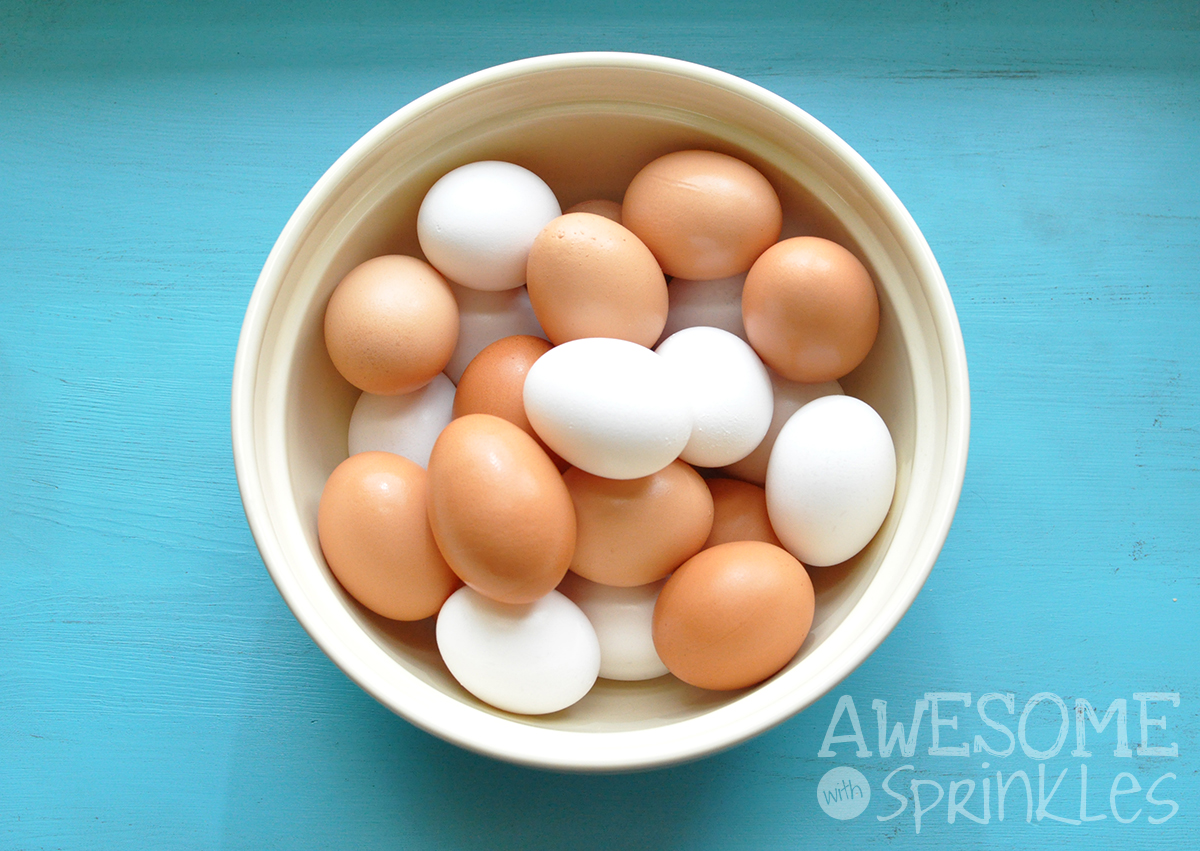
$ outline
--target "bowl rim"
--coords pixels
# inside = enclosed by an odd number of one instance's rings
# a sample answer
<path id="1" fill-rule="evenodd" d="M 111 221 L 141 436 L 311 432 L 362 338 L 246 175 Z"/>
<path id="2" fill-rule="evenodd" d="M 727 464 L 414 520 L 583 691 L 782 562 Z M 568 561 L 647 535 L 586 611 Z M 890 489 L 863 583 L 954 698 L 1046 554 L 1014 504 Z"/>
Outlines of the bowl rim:
<path id="1" fill-rule="evenodd" d="M 904 205 L 864 158 L 825 125 L 785 98 L 735 75 L 683 60 L 638 53 L 592 51 L 531 57 L 480 70 L 433 89 L 385 118 L 343 153 L 304 196 L 273 245 L 252 292 L 239 337 L 231 390 L 231 436 L 236 475 L 247 520 L 262 558 L 281 596 L 310 637 L 353 681 L 394 712 L 436 736 L 473 751 L 517 764 L 568 771 L 620 771 L 653 768 L 696 759 L 731 747 L 776 726 L 824 696 L 873 653 L 909 609 L 926 580 L 949 533 L 965 477 L 970 421 L 970 397 L 964 341 L 948 288 L 928 243 Z M 680 76 L 730 92 L 776 113 L 814 137 L 869 194 L 873 207 L 903 248 L 923 286 L 943 362 L 946 388 L 946 436 L 942 473 L 913 560 L 920 565 L 905 572 L 902 585 L 866 629 L 858 633 L 833 664 L 823 665 L 800 693 L 768 683 L 756 689 L 748 711 L 727 712 L 742 699 L 697 717 L 711 719 L 699 732 L 687 726 L 697 718 L 647 730 L 593 733 L 547 729 L 479 711 L 429 687 L 444 700 L 433 699 L 428 706 L 395 705 L 395 695 L 380 688 L 351 650 L 319 628 L 319 614 L 294 583 L 272 525 L 255 444 L 255 391 L 268 322 L 294 254 L 326 207 L 331 192 L 403 124 L 474 89 L 563 68 L 640 70 Z M 618 737 L 625 743 L 614 752 L 599 743 Z"/>

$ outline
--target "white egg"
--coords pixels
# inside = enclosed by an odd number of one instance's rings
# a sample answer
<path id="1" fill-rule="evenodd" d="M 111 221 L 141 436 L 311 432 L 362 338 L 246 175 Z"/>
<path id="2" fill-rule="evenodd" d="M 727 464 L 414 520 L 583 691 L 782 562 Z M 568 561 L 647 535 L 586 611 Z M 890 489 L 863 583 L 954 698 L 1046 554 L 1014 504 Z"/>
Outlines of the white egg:
<path id="1" fill-rule="evenodd" d="M 420 389 L 407 394 L 388 396 L 363 393 L 356 404 L 349 422 L 348 447 L 351 455 L 368 451 L 384 451 L 403 456 L 423 467 L 427 467 L 431 450 L 439 434 L 451 420 L 455 390 L 455 386 L 446 375 L 439 373 L 432 381 Z"/>
<path id="2" fill-rule="evenodd" d="M 682 381 L 673 365 L 647 348 L 628 341 L 610 338 L 584 338 L 559 345 L 542 355 L 528 371 L 523 390 L 526 413 L 536 433 L 568 463 L 594 475 L 615 479 L 632 479 L 650 475 L 670 464 L 687 444 L 692 432 L 692 413 L 681 386 Z"/>
<path id="3" fill-rule="evenodd" d="M 511 163 L 495 161 L 479 161 L 456 168 L 437 181 L 425 196 L 418 212 L 417 233 L 421 248 L 430 264 L 448 279 L 470 288 L 491 291 L 513 289 L 525 283 L 525 272 L 529 251 L 536 236 L 549 222 L 561 214 L 561 208 L 552 190 L 533 172 Z"/>
<path id="4" fill-rule="evenodd" d="M 668 670 L 659 657 L 653 644 L 652 625 L 655 604 L 666 580 L 635 587 L 614 587 L 599 584 L 569 572 L 557 589 L 582 609 L 594 628 L 599 641 L 601 658 L 599 677 L 624 681 L 637 681 L 655 678 L 666 674 Z"/>
<path id="5" fill-rule="evenodd" d="M 444 371 L 457 384 L 470 361 L 488 345 L 508 336 L 527 335 L 548 339 L 535 316 L 526 287 L 493 292 L 476 290 L 450 283 L 459 311 L 459 333 L 457 345 Z"/>
<path id="6" fill-rule="evenodd" d="M 517 605 L 498 603 L 465 586 L 450 595 L 437 616 L 436 641 L 443 660 L 456 680 L 471 694 L 497 708 L 515 713 L 537 715 L 559 711 L 577 702 L 589 691 L 599 674 L 600 648 L 594 629 L 582 610 L 556 590 L 532 603 Z"/>
<path id="7" fill-rule="evenodd" d="M 746 273 L 730 277 L 704 281 L 697 281 L 678 278 L 672 279 L 668 286 L 669 307 L 666 324 L 660 337 L 660 341 L 683 329 L 698 326 L 707 326 L 721 328 L 747 341 L 742 315 L 741 297 Z"/>
<path id="8" fill-rule="evenodd" d="M 756 448 L 743 459 L 725 467 L 725 472 L 734 477 L 760 486 L 764 485 L 769 457 L 779 432 L 792 414 L 814 399 L 829 395 L 843 395 L 843 390 L 836 380 L 813 384 L 800 383 L 783 378 L 768 367 L 773 390 L 774 408 L 771 423 L 766 435 Z"/>
<path id="9" fill-rule="evenodd" d="M 679 458 L 691 464 L 707 467 L 720 467 L 744 458 L 761 442 L 770 426 L 774 404 L 770 378 L 766 368 L 748 343 L 728 331 L 712 327 L 700 326 L 681 330 L 659 344 L 655 352 L 676 367 L 693 414 L 693 430 Z"/>
<path id="10" fill-rule="evenodd" d="M 772 526 L 787 550 L 807 566 L 828 566 L 846 561 L 864 548 L 882 526 L 894 496 L 897 467 L 894 445 L 886 424 L 870 406 L 854 397 L 833 395 L 815 399 L 796 412 L 779 432 L 768 465 L 765 487 L 768 513 Z"/>

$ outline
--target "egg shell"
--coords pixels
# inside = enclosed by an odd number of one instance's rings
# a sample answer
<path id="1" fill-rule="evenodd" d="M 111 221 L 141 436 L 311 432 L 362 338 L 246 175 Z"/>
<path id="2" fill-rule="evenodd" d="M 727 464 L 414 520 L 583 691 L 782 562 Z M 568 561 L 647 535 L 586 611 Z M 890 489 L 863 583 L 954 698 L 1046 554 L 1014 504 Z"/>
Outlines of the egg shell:
<path id="1" fill-rule="evenodd" d="M 695 280 L 717 279 L 746 272 L 761 253 L 778 240 L 782 226 L 782 208 L 777 194 L 767 179 L 749 164 L 730 156 L 710 151 L 693 150 L 670 153 L 654 160 L 637 173 L 626 190 L 622 206 L 622 222 L 645 242 L 658 260 L 665 274 Z"/>
<path id="2" fill-rule="evenodd" d="M 771 423 L 766 435 L 756 448 L 744 458 L 724 467 L 724 472 L 729 475 L 760 486 L 765 483 L 767 467 L 771 451 L 782 427 L 795 412 L 809 402 L 826 395 L 844 395 L 841 386 L 836 380 L 812 384 L 791 381 L 768 369 L 772 385 L 774 405 Z"/>
<path id="3" fill-rule="evenodd" d="M 676 278 L 668 283 L 669 306 L 667 320 L 660 338 L 665 339 L 678 331 L 691 327 L 706 326 L 721 328 L 747 341 L 742 318 L 742 290 L 745 278 L 745 272 L 734 276 L 706 281 L 698 281 Z"/>
<path id="4" fill-rule="evenodd" d="M 741 480 L 722 478 L 711 478 L 705 480 L 713 501 L 714 517 L 711 531 L 704 545 L 705 549 L 724 543 L 749 540 L 760 541 L 782 547 L 781 542 L 772 528 L 767 511 L 765 490 L 761 487 Z"/>
<path id="5" fill-rule="evenodd" d="M 788 551 L 809 566 L 828 566 L 843 562 L 861 551 L 878 531 L 886 517 L 894 495 L 897 468 L 893 442 L 886 424 L 869 405 L 851 396 L 826 396 L 806 404 L 789 419 L 777 438 L 769 461 L 765 486 L 768 510 L 773 528 Z"/>
<path id="6" fill-rule="evenodd" d="M 713 518 L 712 498 L 702 477 L 686 463 L 677 460 L 650 476 L 628 480 L 602 478 L 575 468 L 568 469 L 563 476 L 574 506 L 577 523 L 577 540 L 570 570 L 592 581 L 619 587 L 634 587 L 662 579 L 702 548 L 712 526 Z"/>
<path id="7" fill-rule="evenodd" d="M 456 346 L 459 326 L 458 308 L 448 284 L 432 266 L 416 258 L 389 254 L 366 261 L 347 274 L 333 292 L 327 306 L 324 321 L 325 345 L 332 361 L 344 378 L 359 389 L 379 395 L 392 395 L 413 392 L 428 383 L 443 370 Z"/>
<path id="8" fill-rule="evenodd" d="M 531 603 L 518 605 L 500 603 L 464 587 L 449 598 L 439 614 L 436 626 L 436 641 L 443 660 L 453 676 L 467 691 L 498 709 L 521 714 L 538 715 L 563 710 L 585 696 L 595 682 L 601 665 L 601 649 L 594 629 L 580 608 L 555 590 Z"/>
<path id="9" fill-rule="evenodd" d="M 693 429 L 680 457 L 689 463 L 705 467 L 717 467 L 732 463 L 746 456 L 761 442 L 769 427 L 773 411 L 773 394 L 767 369 L 747 343 L 729 332 L 717 328 L 701 326 L 682 330 L 660 343 L 655 353 L 675 366 L 693 415 Z"/>
<path id="10" fill-rule="evenodd" d="M 743 292 L 743 319 L 749 341 L 768 366 L 790 380 L 812 383 L 838 379 L 852 371 L 865 359 L 877 336 L 880 312 L 877 293 L 869 272 L 858 258 L 837 243 L 816 237 L 795 237 L 775 244 L 764 252 L 748 273 Z"/>
<path id="11" fill-rule="evenodd" d="M 523 398 L 523 387 L 528 370 L 539 357 L 552 347 L 545 339 L 526 335 L 505 337 L 489 345 L 474 358 L 461 377 L 453 403 L 453 416 L 458 417 L 473 413 L 487 413 L 512 422 L 536 440 L 559 469 L 564 470 L 568 465 L 544 444 L 533 429 L 525 412 Z"/>
<path id="12" fill-rule="evenodd" d="M 653 636 L 657 652 L 672 674 L 687 683 L 706 689 L 729 690 L 752 686 L 779 672 L 796 654 L 812 626 L 815 600 L 813 586 L 804 567 L 783 549 L 757 540 L 722 544 L 702 551 L 679 568 L 669 579 L 660 593 L 653 618 Z"/>
<path id="13" fill-rule="evenodd" d="M 368 451 L 384 451 L 403 456 L 427 468 L 430 451 L 440 432 L 451 420 L 456 391 L 453 383 L 444 374 L 440 374 L 422 388 L 407 394 L 388 396 L 363 393 L 356 404 L 350 418 L 348 437 L 348 447 L 350 454 Z"/>
<path id="14" fill-rule="evenodd" d="M 653 255 L 633 233 L 612 220 L 592 213 L 568 213 L 549 223 L 537 236 L 530 251 L 527 269 L 527 287 L 534 311 L 549 339 L 556 344 L 588 337 L 615 337 L 650 347 L 656 342 L 667 319 L 668 302 L 666 280 Z"/>
<path id="15" fill-rule="evenodd" d="M 621 212 L 621 203 L 604 199 L 593 199 L 580 202 L 567 209 L 564 213 L 584 212 L 602 216 L 620 224 L 622 219 Z"/>
<path id="16" fill-rule="evenodd" d="M 450 280 L 473 289 L 495 291 L 517 288 L 525 282 L 525 267 L 529 250 L 538 232 L 562 212 L 552 190 L 534 173 L 518 165 L 497 161 L 479 161 L 456 168 L 437 181 L 426 194 L 418 211 L 417 234 L 421 248 L 429 262 Z"/>
<path id="17" fill-rule="evenodd" d="M 579 606 L 593 626 L 599 642 L 601 658 L 599 672 L 601 678 L 623 681 L 641 681 L 659 677 L 669 673 L 654 649 L 652 633 L 653 612 L 657 599 L 665 580 L 631 588 L 621 588 L 599 584 L 569 572 L 557 590 Z"/>
<path id="18" fill-rule="evenodd" d="M 554 463 L 529 435 L 508 421 L 488 414 L 471 414 L 451 421 L 436 441 L 429 461 L 428 510 L 433 535 L 450 568 L 468 585 L 486 596 L 507 603 L 527 603 L 539 598 L 558 585 L 569 566 L 576 540 L 576 524 L 571 498 Z"/>
<path id="19" fill-rule="evenodd" d="M 458 342 L 444 372 L 457 384 L 467 366 L 484 348 L 502 338 L 518 335 L 525 335 L 546 338 L 536 318 L 525 287 L 493 292 L 474 290 L 451 283 L 449 283 L 459 305 L 459 335 Z"/>
<path id="20" fill-rule="evenodd" d="M 351 456 L 336 467 L 324 486 L 318 509 L 318 534 L 321 547 L 332 573 L 353 598 L 369 609 L 387 618 L 407 621 L 424 619 L 436 613 L 446 598 L 461 584 L 444 560 L 434 540 L 426 514 L 427 477 L 425 470 L 410 460 L 387 452 L 366 452 Z"/>
<path id="21" fill-rule="evenodd" d="M 675 367 L 649 349 L 621 339 L 589 338 L 567 342 L 550 350 L 531 367 L 524 383 L 525 412 L 538 435 L 569 464 L 596 475 L 616 479 L 635 479 L 656 472 L 674 461 L 691 437 L 693 417 Z"/>

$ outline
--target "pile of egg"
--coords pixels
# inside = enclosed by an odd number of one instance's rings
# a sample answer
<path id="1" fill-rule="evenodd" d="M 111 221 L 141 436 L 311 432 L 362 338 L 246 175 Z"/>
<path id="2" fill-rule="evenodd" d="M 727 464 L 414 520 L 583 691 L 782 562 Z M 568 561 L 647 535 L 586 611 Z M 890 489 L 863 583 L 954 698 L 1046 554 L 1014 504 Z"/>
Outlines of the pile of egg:
<path id="1" fill-rule="evenodd" d="M 814 591 L 805 566 L 836 565 L 860 551 L 879 530 L 892 502 L 897 465 L 889 429 L 866 403 L 843 394 L 837 381 L 864 360 L 877 334 L 880 305 L 869 272 L 847 248 L 814 236 L 783 239 L 779 196 L 761 172 L 733 157 L 708 151 L 680 151 L 651 161 L 632 180 L 621 202 L 589 200 L 563 213 L 553 192 L 537 175 L 512 163 L 474 162 L 446 174 L 429 190 L 418 212 L 418 239 L 426 259 L 389 255 L 365 261 L 340 281 L 325 310 L 325 341 L 333 364 L 362 394 L 350 419 L 348 456 L 326 482 L 317 515 L 320 544 L 333 575 L 360 604 L 389 619 L 417 620 L 435 616 L 437 646 L 451 674 L 477 698 L 512 713 L 541 714 L 564 709 L 586 695 L 598 677 L 636 681 L 670 674 L 710 690 L 744 688 L 774 675 L 796 655 L 814 620 Z"/>

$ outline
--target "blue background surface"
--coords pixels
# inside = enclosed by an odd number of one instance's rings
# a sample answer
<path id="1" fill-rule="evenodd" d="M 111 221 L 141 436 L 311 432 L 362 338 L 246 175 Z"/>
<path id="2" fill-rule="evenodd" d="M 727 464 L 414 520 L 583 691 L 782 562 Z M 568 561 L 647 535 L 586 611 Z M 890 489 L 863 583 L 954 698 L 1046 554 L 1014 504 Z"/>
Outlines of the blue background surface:
<path id="1" fill-rule="evenodd" d="M 1198 847 L 1200 832 L 1200 573 L 1200 8 L 1193 3 L 984 4 L 607 2 L 580 9 L 546 2 L 481 5 L 322 3 L 54 4 L 0 2 L 0 766 L 0 848 L 545 848 L 762 849 L 816 847 L 1135 848 Z M 523 56 L 582 49 L 634 50 L 698 61 L 762 84 L 814 114 L 864 155 L 906 203 L 939 259 L 960 316 L 972 379 L 972 450 L 957 519 L 930 581 L 900 626 L 860 669 L 813 708 L 748 744 L 691 765 L 627 776 L 567 776 L 507 766 L 459 750 L 407 725 L 360 691 L 310 642 L 273 588 L 245 524 L 233 471 L 228 424 L 229 383 L 242 314 L 269 247 L 308 188 L 352 141 L 407 101 L 464 73 Z M 970 692 L 971 706 L 942 702 L 941 744 L 1006 743 L 976 712 L 983 693 L 1014 694 L 1014 715 L 993 702 L 987 712 L 1014 732 L 1029 698 L 1050 691 L 1070 710 L 1065 746 L 1052 757 L 934 756 L 927 713 L 912 757 L 880 754 L 873 699 L 906 724 L 926 692 Z M 1177 756 L 1114 757 L 1116 720 L 1101 734 L 1087 727 L 1089 757 L 1076 757 L 1075 699 L 1104 708 L 1123 697 L 1131 746 L 1141 742 L 1138 692 L 1177 693 L 1180 702 L 1148 705 L 1150 746 L 1177 745 Z M 835 821 L 817 804 L 818 779 L 839 764 L 858 768 L 874 790 L 863 816 Z M 989 824 L 954 820 L 944 797 L 916 830 L 911 779 L 926 805 L 956 780 L 976 781 L 967 811 L 982 817 L 982 778 L 991 777 Z M 817 757 L 841 695 L 854 699 L 870 758 L 839 742 L 834 759 Z M 1027 823 L 1022 780 L 1011 787 L 1004 821 L 998 819 L 994 772 L 1027 772 L 1037 809 L 1039 764 L 1047 796 L 1063 770 L 1061 789 Z M 1029 748 L 1053 749 L 1060 710 L 1045 701 L 1026 712 Z M 1087 812 L 1105 819 L 1070 825 L 1079 815 L 1081 765 L 1088 769 Z M 1142 790 L 1109 802 L 1120 772 L 1132 775 Z"/>

